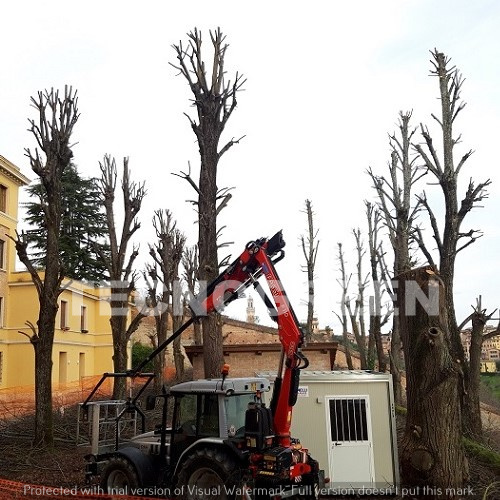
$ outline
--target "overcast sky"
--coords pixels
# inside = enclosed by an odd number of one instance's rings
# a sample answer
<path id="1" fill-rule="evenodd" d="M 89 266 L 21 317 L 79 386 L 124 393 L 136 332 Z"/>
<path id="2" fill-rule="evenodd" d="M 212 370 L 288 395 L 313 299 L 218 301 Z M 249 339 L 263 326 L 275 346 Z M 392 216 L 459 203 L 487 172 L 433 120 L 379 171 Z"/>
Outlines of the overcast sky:
<path id="1" fill-rule="evenodd" d="M 24 174 L 34 179 L 23 150 L 36 145 L 27 130 L 27 118 L 35 116 L 28 99 L 39 90 L 69 84 L 78 90 L 81 117 L 75 129 L 74 160 L 83 176 L 98 175 L 100 161 L 107 152 L 120 160 L 128 155 L 134 180 L 145 181 L 148 193 L 141 212 L 142 229 L 138 237 L 144 257 L 152 237 L 151 221 L 154 209 L 169 208 L 192 244 L 196 243 L 195 213 L 186 201 L 195 195 L 186 182 L 170 174 L 185 169 L 190 161 L 196 177 L 199 157 L 193 133 L 183 112 L 192 112 L 187 84 L 168 63 L 176 61 L 172 45 L 187 39 L 186 33 L 197 26 L 202 32 L 207 51 L 210 44 L 208 29 L 221 28 L 229 45 L 225 66 L 229 79 L 238 71 L 248 78 L 222 139 L 246 137 L 221 158 L 218 186 L 234 186 L 233 198 L 221 217 L 225 238 L 235 243 L 228 250 L 236 258 L 247 241 L 283 230 L 287 243 L 285 259 L 277 268 L 299 318 L 306 318 L 306 284 L 299 238 L 307 229 L 303 212 L 305 198 L 312 199 L 320 241 L 316 275 L 316 311 L 321 327 L 339 325 L 332 311 L 338 310 L 336 244 L 343 241 L 349 269 L 354 271 L 355 257 L 351 228 L 366 229 L 363 199 L 374 199 L 366 168 L 384 175 L 389 157 L 388 134 L 394 132 L 399 111 L 413 110 L 413 124 L 427 123 L 438 143 L 438 130 L 429 114 L 439 112 L 437 79 L 429 76 L 431 50 L 436 48 L 448 55 L 466 78 L 462 95 L 467 104 L 456 123 L 456 132 L 463 133 L 457 156 L 472 148 L 475 152 L 461 173 L 463 185 L 470 176 L 479 181 L 491 178 L 490 198 L 465 221 L 464 228 L 482 229 L 485 235 L 457 259 L 456 298 L 459 319 L 469 313 L 477 295 L 483 294 L 483 304 L 490 309 L 499 306 L 497 256 L 500 246 L 498 223 L 500 177 L 498 170 L 500 59 L 500 4 L 494 0 L 388 1 L 216 1 L 167 2 L 163 1 L 18 1 L 4 4 L 1 12 L 0 47 L 2 74 L 0 81 L 0 154 L 19 166 Z M 232 306 L 230 313 L 243 319 L 245 306 Z M 433 199 L 440 202 L 437 186 L 420 186 L 436 194 Z"/>

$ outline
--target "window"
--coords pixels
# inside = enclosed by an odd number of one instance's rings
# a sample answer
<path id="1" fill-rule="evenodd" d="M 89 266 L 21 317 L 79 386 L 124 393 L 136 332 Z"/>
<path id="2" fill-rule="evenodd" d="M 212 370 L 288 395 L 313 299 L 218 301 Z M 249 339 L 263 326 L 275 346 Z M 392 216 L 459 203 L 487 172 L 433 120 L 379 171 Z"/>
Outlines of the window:
<path id="1" fill-rule="evenodd" d="M 64 385 L 67 381 L 67 371 L 68 359 L 67 352 L 59 352 L 59 383 Z"/>
<path id="2" fill-rule="evenodd" d="M 7 187 L 3 185 L 0 185 L 0 211 L 5 213 L 7 208 Z"/>
<path id="3" fill-rule="evenodd" d="M 60 328 L 64 330 L 70 329 L 68 327 L 68 305 L 67 301 L 61 300 L 60 307 Z"/>
<path id="4" fill-rule="evenodd" d="M 6 249 L 5 241 L 1 239 L 0 240 L 0 269 L 5 269 L 5 247 Z"/>
<path id="5" fill-rule="evenodd" d="M 181 433 L 192 436 L 219 436 L 218 404 L 218 394 L 199 395 L 193 394 L 189 394 L 182 397 L 180 402 L 177 426 L 180 428 Z"/>
<path id="6" fill-rule="evenodd" d="M 224 402 L 226 412 L 228 433 L 229 436 L 237 436 L 241 437 L 244 430 L 246 413 L 250 403 L 254 402 L 255 400 L 254 394 L 241 394 L 243 395 L 229 396 L 225 397 Z"/>
<path id="7" fill-rule="evenodd" d="M 87 324 L 87 310 L 86 306 L 81 306 L 80 323 L 80 329 L 82 333 L 88 333 Z"/>
<path id="8" fill-rule="evenodd" d="M 198 415 L 199 419 L 198 434 L 200 436 L 219 436 L 218 400 L 218 394 L 208 394 L 206 395 L 202 395 L 200 404 L 198 408 L 201 410 L 201 415 Z"/>
<path id="9" fill-rule="evenodd" d="M 85 353 L 81 352 L 79 354 L 79 377 L 80 379 L 85 376 Z"/>
<path id="10" fill-rule="evenodd" d="M 331 435 L 332 441 L 368 441 L 367 415 L 366 402 L 364 398 L 337 398 L 329 400 L 330 410 L 330 415 Z"/>
<path id="11" fill-rule="evenodd" d="M 4 325 L 4 298 L 0 296 L 0 327 L 3 327 Z"/>

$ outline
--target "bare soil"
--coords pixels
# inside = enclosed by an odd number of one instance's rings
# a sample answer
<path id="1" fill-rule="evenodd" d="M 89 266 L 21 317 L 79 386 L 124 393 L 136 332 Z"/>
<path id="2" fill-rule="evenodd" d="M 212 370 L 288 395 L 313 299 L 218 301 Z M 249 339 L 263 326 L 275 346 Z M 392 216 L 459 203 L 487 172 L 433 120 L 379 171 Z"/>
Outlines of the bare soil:
<path id="1" fill-rule="evenodd" d="M 0 453 L 2 457 L 2 465 L 0 474 L 2 478 L 29 484 L 69 488 L 77 486 L 84 486 L 84 457 L 88 450 L 82 447 L 76 447 L 76 408 L 69 408 L 63 416 L 57 415 L 55 421 L 55 430 L 56 442 L 53 450 L 46 450 L 34 447 L 31 443 L 34 429 L 33 417 L 18 418 L 14 421 L 2 422 L 0 430 Z"/>
<path id="2" fill-rule="evenodd" d="M 33 485 L 42 485 L 54 487 L 72 488 L 85 486 L 84 467 L 84 456 L 89 450 L 85 447 L 76 446 L 76 407 L 66 408 L 63 415 L 57 414 L 55 418 L 55 429 L 56 443 L 54 449 L 49 451 L 35 448 L 31 445 L 34 425 L 32 416 L 0 421 L 0 450 L 2 461 L 0 476 L 5 479 Z M 469 455 L 470 481 L 474 494 L 465 498 L 482 498 L 487 487 L 499 480 L 499 472 Z M 485 431 L 485 443 L 493 450 L 500 452 L 500 410 L 491 406 L 483 406 Z M 500 499 L 500 485 L 499 487 L 490 489 L 487 499 Z M 398 417 L 398 434 L 401 435 L 404 429 L 404 417 Z"/>

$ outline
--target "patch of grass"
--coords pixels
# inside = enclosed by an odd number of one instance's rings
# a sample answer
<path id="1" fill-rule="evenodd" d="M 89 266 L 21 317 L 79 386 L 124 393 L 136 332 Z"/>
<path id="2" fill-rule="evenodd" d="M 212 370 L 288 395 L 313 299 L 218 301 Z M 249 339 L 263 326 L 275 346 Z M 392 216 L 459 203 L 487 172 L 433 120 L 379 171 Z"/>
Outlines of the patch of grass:
<path id="1" fill-rule="evenodd" d="M 483 463 L 486 464 L 496 470 L 500 473 L 500 454 L 481 444 L 477 442 L 470 439 L 464 437 L 463 440 L 464 446 L 467 452 Z"/>
<path id="2" fill-rule="evenodd" d="M 500 402 L 500 373 L 493 375 L 481 375 L 481 383 L 488 388 L 489 392 Z"/>

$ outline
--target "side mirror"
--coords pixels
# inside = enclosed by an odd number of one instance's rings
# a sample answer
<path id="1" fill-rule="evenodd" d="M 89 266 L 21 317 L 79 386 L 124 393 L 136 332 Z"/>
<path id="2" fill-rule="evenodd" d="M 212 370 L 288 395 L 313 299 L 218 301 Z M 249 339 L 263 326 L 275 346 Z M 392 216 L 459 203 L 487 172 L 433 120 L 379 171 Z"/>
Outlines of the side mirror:
<path id="1" fill-rule="evenodd" d="M 156 405 L 156 396 L 154 395 L 148 395 L 146 398 L 146 407 L 145 405 L 146 410 L 154 410 Z"/>

